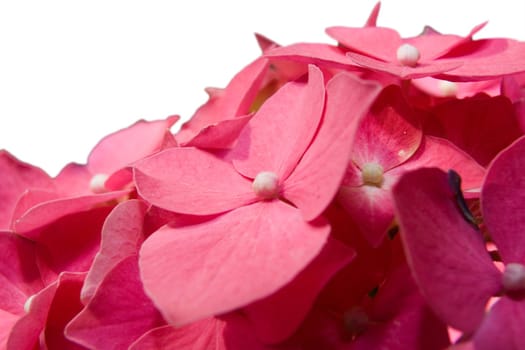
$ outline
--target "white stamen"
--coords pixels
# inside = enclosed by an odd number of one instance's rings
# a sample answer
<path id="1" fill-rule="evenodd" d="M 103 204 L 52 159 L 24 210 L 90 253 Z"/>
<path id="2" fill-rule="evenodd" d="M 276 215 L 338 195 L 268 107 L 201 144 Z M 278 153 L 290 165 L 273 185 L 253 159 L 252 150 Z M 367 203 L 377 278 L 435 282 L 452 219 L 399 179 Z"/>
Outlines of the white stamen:
<path id="1" fill-rule="evenodd" d="M 420 57 L 420 52 L 415 46 L 405 43 L 400 46 L 397 50 L 396 54 L 398 62 L 405 66 L 414 67 L 416 66 L 418 61 Z"/>
<path id="2" fill-rule="evenodd" d="M 505 291 L 510 292 L 514 292 L 525 291 L 525 266 L 519 263 L 510 263 L 505 266 L 505 269 L 502 278 L 502 283 Z"/>
<path id="3" fill-rule="evenodd" d="M 361 169 L 361 174 L 364 184 L 379 187 L 382 185 L 383 179 L 384 171 L 381 165 L 372 161 L 371 163 L 365 163 Z"/>
<path id="4" fill-rule="evenodd" d="M 456 95 L 458 91 L 458 87 L 457 83 L 449 81 L 444 80 L 440 80 L 438 84 L 440 92 L 441 92 L 442 96 L 447 97 L 451 97 L 456 96 Z"/>
<path id="5" fill-rule="evenodd" d="M 277 175 L 275 173 L 268 171 L 264 171 L 259 173 L 258 173 L 253 182 L 252 187 L 256 195 L 264 199 L 272 199 L 278 197 L 279 191 L 279 183 Z"/>
<path id="6" fill-rule="evenodd" d="M 91 179 L 89 186 L 90 186 L 90 190 L 95 193 L 102 193 L 108 191 L 105 187 L 105 182 L 108 178 L 108 175 L 104 174 L 95 174 Z"/>
<path id="7" fill-rule="evenodd" d="M 34 293 L 33 295 L 32 295 L 26 299 L 26 300 L 23 307 L 25 312 L 28 313 L 30 312 L 32 303 L 35 297 Z"/>

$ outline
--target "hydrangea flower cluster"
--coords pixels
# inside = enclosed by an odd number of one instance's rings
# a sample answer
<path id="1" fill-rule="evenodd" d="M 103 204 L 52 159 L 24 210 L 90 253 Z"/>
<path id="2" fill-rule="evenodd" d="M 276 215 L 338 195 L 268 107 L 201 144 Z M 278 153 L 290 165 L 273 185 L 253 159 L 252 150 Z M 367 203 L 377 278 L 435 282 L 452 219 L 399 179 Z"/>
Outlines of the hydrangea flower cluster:
<path id="1" fill-rule="evenodd" d="M 473 39 L 484 23 L 463 36 L 443 34 L 427 26 L 420 35 L 404 39 L 393 29 L 377 26 L 378 3 L 363 28 L 331 27 L 325 31 L 337 44 L 298 43 L 284 47 L 260 35 L 256 35 L 263 54 L 240 71 L 224 89 L 208 88 L 209 99 L 175 134 L 169 130 L 179 119 L 177 115 L 156 121 L 140 121 L 103 139 L 92 151 L 86 164 L 68 164 L 55 178 L 2 150 L 0 154 L 0 347 L 10 349 L 320 349 L 525 349 L 525 64 L 525 43 L 510 39 Z"/>

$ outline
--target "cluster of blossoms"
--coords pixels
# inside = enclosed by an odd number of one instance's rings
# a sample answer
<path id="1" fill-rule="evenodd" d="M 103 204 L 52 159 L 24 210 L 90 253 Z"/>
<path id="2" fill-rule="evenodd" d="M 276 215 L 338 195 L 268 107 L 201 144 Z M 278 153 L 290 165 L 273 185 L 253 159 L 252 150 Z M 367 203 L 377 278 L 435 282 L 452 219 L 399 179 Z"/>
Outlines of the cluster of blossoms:
<path id="1" fill-rule="evenodd" d="M 238 73 L 224 89 L 208 89 L 209 99 L 176 134 L 169 130 L 179 117 L 150 122 L 140 121 L 103 139 L 92 151 L 85 165 L 69 164 L 54 178 L 4 151 L 0 152 L 0 343 L 3 348 L 21 350 L 38 349 L 525 349 L 525 82 L 525 43 L 509 39 L 472 39 L 484 25 L 477 26 L 465 36 L 445 35 L 427 26 L 417 37 L 401 38 L 395 30 L 376 26 L 378 4 L 363 28 L 333 27 L 326 31 L 338 44 L 296 44 L 283 47 L 262 36 L 256 36 L 263 54 Z"/>

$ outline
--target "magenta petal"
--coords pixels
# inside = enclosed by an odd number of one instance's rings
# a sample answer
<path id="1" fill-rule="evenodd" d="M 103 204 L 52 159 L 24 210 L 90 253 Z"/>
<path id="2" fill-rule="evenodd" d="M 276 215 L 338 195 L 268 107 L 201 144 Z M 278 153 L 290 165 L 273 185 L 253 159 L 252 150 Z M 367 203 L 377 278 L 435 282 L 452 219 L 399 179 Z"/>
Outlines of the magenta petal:
<path id="1" fill-rule="evenodd" d="M 422 132 L 418 118 L 405 101 L 400 88 L 395 84 L 384 89 L 366 116 L 362 121 L 357 132 L 352 153 L 352 160 L 360 167 L 367 163 L 372 162 L 380 164 L 385 171 L 404 162 L 412 156 L 417 149 L 422 139 Z"/>
<path id="2" fill-rule="evenodd" d="M 228 119 L 220 121 L 215 124 L 210 125 L 203 128 L 190 140 L 182 144 L 183 146 L 190 147 L 195 147 L 207 149 L 227 149 L 234 146 L 241 131 L 249 121 L 253 115 L 246 115 L 248 116 L 243 116 L 232 119 Z"/>
<path id="3" fill-rule="evenodd" d="M 176 228 L 165 226 L 148 238 L 144 243 L 140 252 L 140 265 L 142 278 L 146 291 L 169 322 L 175 325 L 182 325 L 209 316 L 229 311 L 270 295 L 289 282 L 318 254 L 325 242 L 330 230 L 328 225 L 323 223 L 313 224 L 304 222 L 298 210 L 275 199 L 269 202 L 260 202 L 233 210 L 204 223 Z"/>
<path id="4" fill-rule="evenodd" d="M 16 324 L 20 316 L 11 313 L 0 309 L 0 348 L 6 349 L 7 343 L 8 338 L 11 332 L 12 327 Z"/>
<path id="5" fill-rule="evenodd" d="M 79 293 L 83 280 L 84 274 L 70 273 L 62 273 L 54 283 L 34 295 L 29 307 L 29 312 L 19 319 L 13 328 L 8 340 L 8 349 L 64 349 L 79 350 L 83 348 L 65 338 L 64 333 L 64 327 L 80 309 Z"/>
<path id="6" fill-rule="evenodd" d="M 323 249 L 315 259 L 288 284 L 275 293 L 264 299 L 258 301 L 243 308 L 249 319 L 253 324 L 258 337 L 265 343 L 277 343 L 285 340 L 293 334 L 309 312 L 315 299 L 324 286 L 336 272 L 351 261 L 355 255 L 354 250 L 334 239 L 328 239 Z"/>
<path id="7" fill-rule="evenodd" d="M 9 228 L 15 206 L 20 196 L 28 189 L 54 190 L 54 186 L 50 177 L 41 169 L 20 161 L 5 150 L 0 150 L 0 229 L 5 229 Z"/>
<path id="8" fill-rule="evenodd" d="M 66 329 L 66 334 L 68 338 L 91 349 L 125 349 L 144 333 L 163 324 L 163 320 L 160 314 L 144 293 L 140 279 L 137 261 L 137 256 L 129 256 L 118 263 L 105 277 L 93 297 L 83 310 L 69 323 Z"/>
<path id="9" fill-rule="evenodd" d="M 481 199 L 482 210 L 485 224 L 499 251 L 504 263 L 516 262 L 525 263 L 525 212 L 524 208 L 525 202 L 525 178 L 523 173 L 525 169 L 525 137 L 522 137 L 499 154 L 490 165 L 482 190 Z"/>
<path id="10" fill-rule="evenodd" d="M 345 53 L 354 63 L 362 67 L 364 67 L 374 71 L 384 72 L 398 77 L 402 79 L 411 79 L 420 78 L 428 76 L 434 76 L 451 70 L 457 68 L 462 65 L 462 62 L 456 61 L 452 61 L 438 60 L 426 62 L 421 62 L 415 67 L 403 66 L 396 62 L 385 62 L 377 59 L 352 52 Z"/>
<path id="11" fill-rule="evenodd" d="M 453 327 L 466 332 L 473 332 L 483 320 L 486 302 L 499 291 L 501 284 L 501 274 L 493 264 L 485 247 L 481 235 L 463 217 L 455 201 L 446 173 L 436 168 L 424 168 L 405 174 L 393 188 L 394 201 L 400 226 L 400 230 L 408 261 L 417 284 L 426 300 L 438 316 Z"/>
<path id="12" fill-rule="evenodd" d="M 163 141 L 166 130 L 168 129 L 179 119 L 177 115 L 163 120 L 149 122 L 141 120 L 127 128 L 116 132 L 104 138 L 97 144 L 88 157 L 88 167 L 92 174 L 97 174 L 99 173 L 108 175 L 128 165 L 137 160 L 149 155 L 158 150 Z"/>
<path id="13" fill-rule="evenodd" d="M 319 130 L 312 144 L 308 149 L 294 171 L 285 182 L 283 189 L 284 197 L 294 203 L 301 211 L 306 220 L 311 220 L 320 215 L 333 199 L 344 176 L 350 157 L 351 149 L 357 128 L 360 121 L 378 94 L 380 87 L 376 84 L 364 81 L 348 73 L 340 73 L 330 80 L 327 85 L 327 100 L 325 114 Z"/>
<path id="14" fill-rule="evenodd" d="M 144 202 L 136 200 L 129 200 L 118 205 L 108 216 L 105 221 L 102 231 L 101 246 L 86 277 L 81 293 L 81 300 L 86 304 L 93 295 L 96 289 L 107 273 L 118 263 L 129 256 L 137 255 L 141 244 L 145 238 L 143 232 L 144 216 L 148 207 Z"/>
<path id="15" fill-rule="evenodd" d="M 234 168 L 246 177 L 253 178 L 261 171 L 273 171 L 281 181 L 285 180 L 295 167 L 314 136 L 322 117 L 325 95 L 323 75 L 319 68 L 311 65 L 309 68 L 308 83 L 291 82 L 285 85 L 265 102 L 240 135 L 236 146 L 233 150 L 232 156 Z"/>
<path id="16" fill-rule="evenodd" d="M 475 350 L 486 350 L 501 349 L 518 350 L 525 349 L 525 300 L 513 300 L 503 297 L 492 307 L 482 324 L 477 331 L 474 337 Z"/>
<path id="17" fill-rule="evenodd" d="M 55 184 L 57 189 L 62 195 L 66 196 L 88 194 L 93 194 L 90 188 L 90 182 L 92 179 L 94 174 L 90 172 L 87 166 L 75 163 L 70 163 L 66 165 L 54 179 Z"/>
<path id="18" fill-rule="evenodd" d="M 139 194 L 149 202 L 157 206 L 174 212 L 199 215 L 216 214 L 256 201 L 257 199 L 250 182 L 237 173 L 231 164 L 199 149 L 191 148 L 171 148 L 138 162 L 134 169 L 134 177 Z"/>
<path id="19" fill-rule="evenodd" d="M 432 117 L 427 119 L 425 126 L 425 131 L 432 135 L 446 138 L 468 153 L 482 165 L 487 166 L 494 157 L 502 150 L 523 134 L 510 101 L 505 96 L 490 97 L 482 95 L 460 100 L 454 100 L 442 104 L 435 108 Z"/>
<path id="20" fill-rule="evenodd" d="M 44 287 L 40 277 L 35 258 L 35 246 L 31 241 L 9 232 L 0 232 L 0 309 L 15 314 L 23 314 L 23 306 L 29 296 L 35 293 Z"/>
<path id="21" fill-rule="evenodd" d="M 396 60 L 396 52 L 398 48 L 403 42 L 397 31 L 389 28 L 379 27 L 351 28 L 353 27 L 331 27 L 326 29 L 327 34 L 344 46 L 354 51 L 385 61 L 392 61 Z"/>
<path id="22" fill-rule="evenodd" d="M 40 203 L 27 211 L 21 216 L 17 218 L 13 224 L 13 230 L 20 234 L 25 235 L 30 239 L 32 234 L 31 231 L 49 224 L 65 216 L 88 210 L 98 205 L 102 205 L 108 202 L 124 196 L 129 193 L 129 190 L 117 191 L 100 194 L 55 199 Z"/>

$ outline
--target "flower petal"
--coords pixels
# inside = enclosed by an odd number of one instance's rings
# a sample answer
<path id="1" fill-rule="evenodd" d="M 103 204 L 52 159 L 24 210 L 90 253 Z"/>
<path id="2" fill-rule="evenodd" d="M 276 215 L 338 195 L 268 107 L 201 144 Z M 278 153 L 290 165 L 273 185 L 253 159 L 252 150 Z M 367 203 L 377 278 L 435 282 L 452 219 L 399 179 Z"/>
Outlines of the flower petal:
<path id="1" fill-rule="evenodd" d="M 405 174 L 393 188 L 394 200 L 400 227 L 400 231 L 410 267 L 421 292 L 435 313 L 448 324 L 465 332 L 472 332 L 478 327 L 484 316 L 485 306 L 490 297 L 499 291 L 501 284 L 501 274 L 493 264 L 485 247 L 481 235 L 464 219 L 457 206 L 445 172 L 435 168 L 423 168 Z"/>
<path id="2" fill-rule="evenodd" d="M 137 255 L 141 244 L 145 238 L 143 230 L 144 218 L 147 209 L 147 205 L 144 202 L 136 200 L 129 200 L 118 205 L 107 217 L 102 228 L 101 239 L 101 246 L 86 277 L 81 293 L 82 302 L 86 304 L 91 298 L 107 273 L 118 263 L 129 256 Z"/>
<path id="3" fill-rule="evenodd" d="M 0 150 L 0 229 L 9 229 L 15 206 L 21 195 L 28 189 L 54 190 L 53 180 L 41 169 L 20 161 L 5 150 Z"/>
<path id="4" fill-rule="evenodd" d="M 395 61 L 393 62 L 385 62 L 377 59 L 353 52 L 349 52 L 345 54 L 357 65 L 373 71 L 377 71 L 387 73 L 398 77 L 402 79 L 412 79 L 430 76 L 434 76 L 460 67 L 463 63 L 457 60 L 451 61 L 443 60 L 439 60 L 424 62 L 420 62 L 417 66 L 413 67 L 401 65 Z"/>
<path id="5" fill-rule="evenodd" d="M 293 170 L 303 155 L 315 134 L 322 117 L 325 95 L 323 75 L 319 68 L 311 65 L 309 68 L 308 83 L 292 82 L 285 85 L 276 93 L 265 102 L 240 135 L 236 146 L 232 152 L 233 165 L 237 171 L 249 178 L 255 178 L 260 171 L 270 171 L 275 173 L 281 181 L 285 180 Z"/>
<path id="6" fill-rule="evenodd" d="M 181 144 L 186 147 L 195 147 L 207 149 L 227 149 L 234 146 L 240 133 L 252 117 L 251 115 L 235 117 L 234 119 L 226 119 L 202 128 L 194 137 L 187 142 Z"/>
<path id="7" fill-rule="evenodd" d="M 271 59 L 284 59 L 302 63 L 319 65 L 320 67 L 326 66 L 345 69 L 348 69 L 355 65 L 351 59 L 347 57 L 342 49 L 336 46 L 332 45 L 317 43 L 298 43 L 273 49 L 265 53 L 265 56 Z"/>
<path id="8" fill-rule="evenodd" d="M 360 167 L 367 163 L 372 162 L 380 164 L 385 171 L 404 162 L 412 156 L 419 146 L 423 135 L 418 117 L 410 108 L 402 95 L 401 89 L 395 84 L 384 89 L 368 113 L 363 119 L 357 131 L 352 152 L 352 160 Z"/>
<path id="9" fill-rule="evenodd" d="M 357 128 L 361 119 L 378 94 L 380 89 L 377 84 L 362 80 L 348 73 L 340 73 L 330 80 L 327 85 L 327 103 L 324 117 L 319 130 L 312 143 L 289 178 L 285 182 L 283 188 L 284 197 L 294 203 L 301 211 L 306 220 L 311 220 L 320 215 L 333 199 L 343 178 L 350 159 L 351 149 Z"/>
<path id="10" fill-rule="evenodd" d="M 474 336 L 474 344 L 476 350 L 506 349 L 513 350 L 525 349 L 525 340 L 524 336 L 525 328 L 525 300 L 513 300 L 503 297 L 491 308 L 484 321 Z"/>
<path id="11" fill-rule="evenodd" d="M 270 295 L 289 282 L 318 254 L 325 242 L 330 230 L 329 226 L 324 223 L 313 224 L 304 222 L 298 210 L 279 201 L 275 200 L 255 203 L 229 212 L 207 222 L 190 226 L 176 227 L 165 226 L 151 236 L 144 242 L 140 254 L 140 265 L 142 278 L 146 291 L 169 322 L 175 325 L 181 325 L 206 317 L 229 311 Z"/>
<path id="12" fill-rule="evenodd" d="M 328 239 L 323 249 L 315 259 L 288 284 L 275 293 L 264 299 L 255 302 L 243 308 L 244 312 L 253 324 L 258 337 L 265 343 L 278 343 L 285 340 L 295 332 L 310 310 L 318 294 L 333 275 L 354 258 L 355 252 L 348 246 L 334 239 Z"/>
<path id="13" fill-rule="evenodd" d="M 137 256 L 129 256 L 116 264 L 105 277 L 93 297 L 86 306 L 68 325 L 65 332 L 68 338 L 90 349 L 125 349 L 146 331 L 164 324 L 162 317 L 150 300 L 144 293 L 138 270 Z"/>
<path id="14" fill-rule="evenodd" d="M 109 175 L 135 161 L 151 154 L 155 151 L 158 151 L 164 139 L 165 133 L 179 118 L 178 116 L 173 116 L 163 120 L 153 121 L 149 122 L 142 120 L 137 122 L 131 126 L 116 132 L 104 138 L 97 144 L 88 157 L 88 168 L 92 174 L 104 174 Z"/>
<path id="15" fill-rule="evenodd" d="M 218 158 L 207 152 L 193 148 L 171 148 L 138 162 L 134 169 L 134 176 L 138 192 L 147 201 L 157 206 L 174 212 L 199 215 L 216 214 L 256 201 L 257 199 L 250 182 L 237 173 L 231 164 Z"/>
<path id="16" fill-rule="evenodd" d="M 516 262 L 525 263 L 525 212 L 524 208 L 525 202 L 525 137 L 522 137 L 499 154 L 490 165 L 482 188 L 481 201 L 484 222 L 500 253 L 501 257 L 505 263 Z"/>

